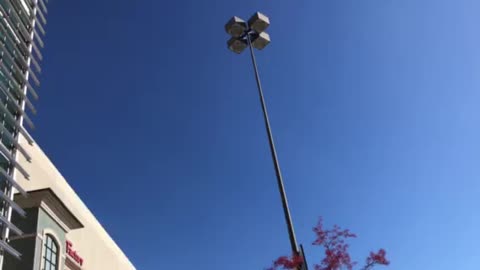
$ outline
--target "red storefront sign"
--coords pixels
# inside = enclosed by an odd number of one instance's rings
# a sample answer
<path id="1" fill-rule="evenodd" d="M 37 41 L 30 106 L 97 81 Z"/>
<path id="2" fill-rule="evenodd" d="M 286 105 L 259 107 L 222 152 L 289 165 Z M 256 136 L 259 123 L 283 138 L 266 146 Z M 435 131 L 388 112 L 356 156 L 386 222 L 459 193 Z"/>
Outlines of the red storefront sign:
<path id="1" fill-rule="evenodd" d="M 70 241 L 66 241 L 66 253 L 76 262 L 80 265 L 82 266 L 83 264 L 83 258 L 78 255 L 80 254 L 76 254 L 78 253 L 72 249 L 72 243 Z"/>

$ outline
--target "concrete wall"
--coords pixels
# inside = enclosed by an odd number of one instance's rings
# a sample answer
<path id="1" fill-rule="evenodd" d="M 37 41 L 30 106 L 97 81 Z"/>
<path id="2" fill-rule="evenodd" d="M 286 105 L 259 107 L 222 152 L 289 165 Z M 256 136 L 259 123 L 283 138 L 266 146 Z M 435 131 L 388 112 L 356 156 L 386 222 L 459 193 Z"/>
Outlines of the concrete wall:
<path id="1" fill-rule="evenodd" d="M 57 244 L 62 248 L 60 249 L 65 250 L 66 237 L 65 232 L 43 209 L 39 209 L 38 219 L 37 232 L 42 236 L 46 234 L 51 233 L 54 237 L 58 243 Z"/>
<path id="2" fill-rule="evenodd" d="M 103 270 L 107 269 L 124 270 L 133 270 L 135 268 L 122 251 L 111 238 L 102 226 L 66 181 L 57 169 L 39 147 L 36 143 L 32 146 L 27 143 L 22 137 L 20 141 L 22 145 L 32 157 L 32 163 L 28 162 L 20 155 L 19 163 L 27 170 L 30 175 L 30 180 L 26 180 L 21 174 L 17 174 L 17 181 L 28 191 L 47 188 L 51 188 L 60 199 L 79 220 L 86 227 L 81 229 L 73 230 L 66 235 L 66 238 L 73 243 L 75 250 L 83 257 L 84 261 L 82 268 L 88 270 Z M 82 179 L 76 179 L 78 182 Z"/>

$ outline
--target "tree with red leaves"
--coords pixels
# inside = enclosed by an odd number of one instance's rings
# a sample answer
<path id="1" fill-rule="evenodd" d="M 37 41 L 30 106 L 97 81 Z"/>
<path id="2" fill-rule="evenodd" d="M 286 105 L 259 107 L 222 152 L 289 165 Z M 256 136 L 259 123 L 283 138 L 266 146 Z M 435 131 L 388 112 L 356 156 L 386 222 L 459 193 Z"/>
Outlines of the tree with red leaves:
<path id="1" fill-rule="evenodd" d="M 325 230 L 323 226 L 323 221 L 321 217 L 317 225 L 317 226 L 313 228 L 316 238 L 312 245 L 324 247 L 325 256 L 320 264 L 315 265 L 315 270 L 340 270 L 345 269 L 352 270 L 356 263 L 352 261 L 348 251 L 349 246 L 346 242 L 347 239 L 352 238 L 356 238 L 356 235 L 347 230 L 342 230 L 339 226 L 335 225 L 332 230 Z M 277 270 L 281 269 L 290 270 L 300 269 L 303 263 L 302 257 L 298 254 L 295 254 L 289 257 L 283 256 L 274 261 L 273 266 L 268 270 Z M 390 263 L 386 258 L 386 252 L 383 248 L 376 252 L 371 252 L 369 256 L 367 257 L 365 265 L 361 270 L 370 270 L 377 265 L 387 265 Z"/>

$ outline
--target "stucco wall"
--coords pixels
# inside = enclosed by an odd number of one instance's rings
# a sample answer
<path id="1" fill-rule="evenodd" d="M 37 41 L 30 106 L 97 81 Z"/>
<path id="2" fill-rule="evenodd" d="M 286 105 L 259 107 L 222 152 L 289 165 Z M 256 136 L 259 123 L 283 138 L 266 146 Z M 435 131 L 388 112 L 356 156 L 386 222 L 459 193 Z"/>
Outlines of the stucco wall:
<path id="1" fill-rule="evenodd" d="M 20 155 L 19 163 L 27 170 L 30 175 L 30 180 L 26 180 L 21 174 L 17 174 L 17 181 L 28 191 L 47 188 L 51 188 L 69 209 L 83 224 L 85 228 L 74 230 L 67 234 L 66 238 L 73 243 L 75 249 L 84 260 L 83 268 L 89 270 L 103 270 L 107 269 L 124 270 L 133 270 L 135 268 L 90 211 L 39 147 L 37 144 L 30 146 L 23 137 L 20 141 L 22 145 L 32 157 L 32 163 L 28 162 Z"/>

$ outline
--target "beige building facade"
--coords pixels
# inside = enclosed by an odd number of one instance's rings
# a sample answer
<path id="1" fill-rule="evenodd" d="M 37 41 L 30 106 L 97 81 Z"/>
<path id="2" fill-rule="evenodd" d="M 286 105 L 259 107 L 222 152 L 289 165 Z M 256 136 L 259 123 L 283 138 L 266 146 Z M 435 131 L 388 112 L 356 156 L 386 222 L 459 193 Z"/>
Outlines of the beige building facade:
<path id="1" fill-rule="evenodd" d="M 42 70 L 40 65 L 43 58 L 44 37 L 48 11 L 48 0 L 0 0 L 0 226 L 0 270 L 98 270 L 130 270 L 135 268 L 56 168 L 31 137 L 28 130 L 33 130 L 35 126 L 31 118 L 37 111 L 34 104 L 39 97 L 36 88 L 40 86 L 39 76 Z"/>
<path id="2" fill-rule="evenodd" d="M 10 238 L 10 245 L 23 254 L 21 260 L 7 256 L 5 262 L 5 270 L 127 270 L 136 269 L 127 257 L 112 239 L 88 208 L 82 201 L 58 170 L 36 143 L 30 144 L 21 137 L 20 142 L 31 156 L 31 162 L 21 157 L 19 163 L 30 173 L 30 180 L 24 178 L 21 174 L 17 174 L 17 181 L 28 193 L 27 197 L 16 194 L 15 200 L 27 213 L 27 219 L 14 215 L 11 221 L 23 231 L 23 235 Z"/>

